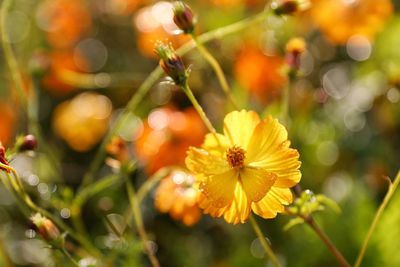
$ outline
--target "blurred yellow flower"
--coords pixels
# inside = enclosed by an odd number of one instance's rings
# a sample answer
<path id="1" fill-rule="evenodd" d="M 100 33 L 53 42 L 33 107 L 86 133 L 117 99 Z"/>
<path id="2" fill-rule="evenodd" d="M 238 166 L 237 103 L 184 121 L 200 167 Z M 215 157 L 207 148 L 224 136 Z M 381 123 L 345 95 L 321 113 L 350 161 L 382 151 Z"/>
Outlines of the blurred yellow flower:
<path id="1" fill-rule="evenodd" d="M 182 221 L 185 225 L 190 226 L 196 223 L 201 218 L 201 211 L 198 205 L 198 190 L 194 187 L 195 179 L 191 174 L 183 171 L 175 171 L 170 175 L 163 179 L 157 189 L 155 197 L 155 206 L 160 212 L 167 213 L 174 219 Z"/>
<path id="2" fill-rule="evenodd" d="M 186 161 L 187 168 L 193 173 L 200 184 L 199 188 L 201 193 L 199 206 L 212 216 L 217 217 L 223 216 L 228 223 L 245 223 L 251 211 L 264 218 L 274 218 L 278 212 L 284 212 L 284 205 L 292 203 L 292 194 L 289 188 L 297 184 L 301 179 L 299 155 L 297 150 L 290 148 L 286 129 L 275 119 L 269 117 L 261 121 L 256 112 L 243 110 L 229 113 L 224 120 L 224 134 L 208 134 L 201 148 L 190 147 Z"/>
<path id="3" fill-rule="evenodd" d="M 370 39 L 373 39 L 376 33 L 383 29 L 385 21 L 389 19 L 393 12 L 393 6 L 390 0 L 383 0 L 379 1 L 371 0 L 356 0 L 352 1 L 338 0 L 312 0 L 311 17 L 315 23 L 328 38 L 332 42 L 340 44 L 345 44 L 352 35 L 362 35 Z"/>
<path id="4" fill-rule="evenodd" d="M 57 106 L 54 113 L 53 126 L 56 133 L 67 142 L 70 147 L 77 151 L 86 151 L 92 148 L 97 143 L 98 143 L 108 129 L 108 124 L 112 109 L 111 101 L 105 96 L 92 93 L 82 93 L 70 100 L 63 102 Z"/>

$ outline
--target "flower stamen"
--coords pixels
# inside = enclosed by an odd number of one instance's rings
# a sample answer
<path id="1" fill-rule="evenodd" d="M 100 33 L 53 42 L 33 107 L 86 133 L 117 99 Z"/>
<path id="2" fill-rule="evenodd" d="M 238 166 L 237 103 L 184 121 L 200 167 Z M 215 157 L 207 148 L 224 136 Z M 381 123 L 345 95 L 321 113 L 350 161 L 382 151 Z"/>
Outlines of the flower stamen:
<path id="1" fill-rule="evenodd" d="M 229 148 L 226 153 L 226 157 L 229 164 L 232 168 L 236 168 L 236 167 L 240 168 L 244 167 L 245 154 L 246 152 L 245 150 L 238 146 L 234 146 L 230 148 Z"/>

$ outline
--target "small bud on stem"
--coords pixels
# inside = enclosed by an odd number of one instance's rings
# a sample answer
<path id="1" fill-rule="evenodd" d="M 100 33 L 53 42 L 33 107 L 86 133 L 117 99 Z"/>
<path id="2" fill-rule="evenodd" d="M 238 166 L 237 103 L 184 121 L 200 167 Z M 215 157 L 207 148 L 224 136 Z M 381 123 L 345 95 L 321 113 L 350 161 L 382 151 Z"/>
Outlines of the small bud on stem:
<path id="1" fill-rule="evenodd" d="M 196 21 L 193 13 L 190 7 L 184 3 L 180 1 L 178 1 L 174 3 L 174 7 L 173 9 L 174 15 L 173 19 L 175 23 L 178 27 L 180 29 L 185 33 L 187 34 L 191 34 L 194 30 L 195 25 Z"/>
<path id="2" fill-rule="evenodd" d="M 171 45 L 167 45 L 159 41 L 156 46 L 155 51 L 160 58 L 159 64 L 166 74 L 173 80 L 176 85 L 181 86 L 185 85 L 187 78 L 187 71 L 182 60 L 180 56 L 178 56 L 174 50 Z"/>

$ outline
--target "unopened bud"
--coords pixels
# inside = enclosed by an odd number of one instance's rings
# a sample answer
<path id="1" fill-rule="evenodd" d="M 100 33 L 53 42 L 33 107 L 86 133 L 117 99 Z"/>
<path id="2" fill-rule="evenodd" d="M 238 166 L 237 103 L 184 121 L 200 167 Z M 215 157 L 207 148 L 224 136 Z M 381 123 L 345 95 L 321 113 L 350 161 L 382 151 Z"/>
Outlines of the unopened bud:
<path id="1" fill-rule="evenodd" d="M 35 150 L 37 146 L 37 142 L 36 137 L 30 134 L 25 136 L 24 136 L 22 141 L 21 144 L 18 149 L 20 152 L 24 151 L 28 151 Z"/>
<path id="2" fill-rule="evenodd" d="M 34 214 L 36 215 L 31 216 L 30 220 L 34 225 L 37 231 L 42 238 L 50 243 L 55 244 L 59 244 L 59 243 L 62 239 L 62 237 L 59 230 L 54 224 L 52 221 L 38 213 Z"/>
<path id="3" fill-rule="evenodd" d="M 9 165 L 8 161 L 6 159 L 5 153 L 5 149 L 0 140 L 0 163 L 4 164 L 5 165 Z M 4 168 L 0 167 L 0 170 L 3 170 L 7 172 L 11 172 L 9 170 Z"/>
<path id="4" fill-rule="evenodd" d="M 193 13 L 190 7 L 184 3 L 180 1 L 178 1 L 174 3 L 174 7 L 173 9 L 174 15 L 173 19 L 175 23 L 178 27 L 180 29 L 185 33 L 189 34 L 193 32 L 194 31 L 195 23 L 195 18 Z"/>
<path id="5" fill-rule="evenodd" d="M 300 11 L 302 11 L 308 8 L 309 8 L 310 4 L 309 0 L 278 0 L 274 2 L 273 2 L 271 6 L 271 7 L 276 15 L 292 15 Z"/>
<path id="6" fill-rule="evenodd" d="M 304 39 L 302 38 L 293 38 L 287 43 L 286 48 L 286 63 L 287 63 L 291 70 L 297 72 L 300 67 L 300 62 L 301 54 L 304 53 L 306 45 Z"/>
<path id="7" fill-rule="evenodd" d="M 42 51 L 36 51 L 32 56 L 29 62 L 29 67 L 30 71 L 34 74 L 38 74 L 39 75 L 45 73 L 49 68 L 51 63 L 50 62 L 49 56 L 44 52 Z"/>
<path id="8" fill-rule="evenodd" d="M 126 143 L 122 138 L 118 136 L 114 136 L 109 144 L 106 146 L 106 150 L 108 154 L 109 154 L 119 161 L 122 162 L 126 161 L 129 157 L 129 153 L 128 148 Z"/>
<path id="9" fill-rule="evenodd" d="M 160 58 L 159 64 L 166 74 L 173 80 L 176 85 L 182 86 L 186 83 L 187 77 L 187 72 L 183 62 L 180 56 L 178 56 L 174 50 L 171 45 L 167 45 L 163 43 L 159 42 L 156 46 L 155 51 Z"/>

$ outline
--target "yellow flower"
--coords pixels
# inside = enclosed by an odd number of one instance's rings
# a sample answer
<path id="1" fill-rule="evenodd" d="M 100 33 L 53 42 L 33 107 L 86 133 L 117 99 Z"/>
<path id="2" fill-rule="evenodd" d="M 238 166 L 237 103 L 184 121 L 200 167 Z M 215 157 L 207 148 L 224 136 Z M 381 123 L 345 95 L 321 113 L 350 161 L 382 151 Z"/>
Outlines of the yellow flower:
<path id="1" fill-rule="evenodd" d="M 251 211 L 264 218 L 274 218 L 280 212 L 284 212 L 284 206 L 292 203 L 292 194 L 289 188 L 295 185 L 300 181 L 301 175 L 299 168 L 301 164 L 298 151 L 289 147 L 291 142 L 287 140 L 287 131 L 277 120 L 269 117 L 261 121 L 256 112 L 243 110 L 229 113 L 224 120 L 224 134 L 207 134 L 201 148 L 190 147 L 186 161 L 187 167 L 195 176 L 199 184 L 199 188 L 202 193 L 200 197 L 199 206 L 207 213 L 214 217 L 223 217 L 228 223 L 245 223 Z"/>

